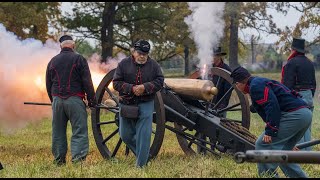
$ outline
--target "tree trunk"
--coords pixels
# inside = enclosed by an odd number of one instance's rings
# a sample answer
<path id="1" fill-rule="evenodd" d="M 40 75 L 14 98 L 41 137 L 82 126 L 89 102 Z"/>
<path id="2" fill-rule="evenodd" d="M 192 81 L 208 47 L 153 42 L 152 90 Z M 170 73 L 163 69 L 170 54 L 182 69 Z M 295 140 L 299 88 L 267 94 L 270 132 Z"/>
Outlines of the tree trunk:
<path id="1" fill-rule="evenodd" d="M 230 4 L 230 35 L 229 54 L 229 63 L 231 69 L 233 69 L 238 66 L 239 66 L 238 59 L 238 26 L 239 20 L 238 11 L 240 3 L 238 2 L 229 2 Z"/>
<path id="2" fill-rule="evenodd" d="M 116 12 L 115 12 L 117 4 L 117 2 L 112 2 L 108 3 L 105 3 L 105 5 L 102 16 L 102 21 L 101 36 L 102 56 L 102 62 L 106 62 L 108 57 L 112 57 L 113 53 L 113 48 L 114 44 L 113 37 L 113 28 L 115 21 L 115 16 Z"/>
<path id="3" fill-rule="evenodd" d="M 189 47 L 187 46 L 186 45 L 184 50 L 185 60 L 185 71 L 184 75 L 186 76 L 189 75 Z"/>

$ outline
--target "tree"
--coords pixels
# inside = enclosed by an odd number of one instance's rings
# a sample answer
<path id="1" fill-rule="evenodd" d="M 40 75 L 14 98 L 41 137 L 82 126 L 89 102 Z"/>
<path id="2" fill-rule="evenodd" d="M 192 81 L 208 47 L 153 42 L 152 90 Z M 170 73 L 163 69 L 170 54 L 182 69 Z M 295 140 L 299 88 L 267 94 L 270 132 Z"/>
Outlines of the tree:
<path id="1" fill-rule="evenodd" d="M 279 50 L 282 52 L 287 52 L 290 50 L 290 46 L 292 41 L 292 37 L 301 37 L 305 35 L 311 31 L 316 32 L 317 35 L 315 39 L 310 41 L 306 44 L 306 48 L 310 47 L 311 46 L 320 42 L 320 36 L 319 32 L 320 24 L 320 3 L 318 2 L 301 2 L 297 3 L 287 2 L 279 2 L 277 3 L 271 3 L 272 7 L 276 9 L 277 11 L 282 13 L 286 15 L 289 9 L 289 8 L 293 8 L 299 12 L 301 12 L 301 16 L 297 24 L 293 28 L 291 27 L 286 26 L 281 32 L 280 39 L 276 43 L 278 46 L 280 43 L 284 43 L 284 46 Z"/>
<path id="2" fill-rule="evenodd" d="M 229 63 L 231 70 L 239 65 L 238 60 L 238 35 L 239 17 L 239 8 L 238 10 L 239 4 L 241 2 L 231 2 L 230 1 L 229 6 L 227 6 L 230 16 L 230 27 L 229 54 Z"/>
<path id="3" fill-rule="evenodd" d="M 60 8 L 59 10 L 60 3 L 58 2 L 0 2 L 0 22 L 6 27 L 8 31 L 15 33 L 20 39 L 33 38 L 38 39 L 44 42 L 49 38 L 48 31 L 49 25 L 56 27 L 56 25 L 54 22 L 60 18 Z"/>
<path id="4" fill-rule="evenodd" d="M 68 14 L 64 17 L 62 22 L 65 27 L 76 33 L 83 34 L 83 38 L 92 38 L 101 42 L 103 60 L 106 61 L 107 57 L 114 56 L 114 49 L 116 47 L 128 52 L 134 41 L 140 38 L 143 38 L 151 41 L 153 46 L 152 55 L 159 61 L 170 58 L 179 53 L 183 53 L 183 47 L 181 44 L 188 42 L 188 33 L 186 24 L 183 21 L 185 14 L 189 13 L 186 2 L 117 2 L 116 2 L 83 2 L 79 3 L 75 3 L 75 7 L 73 10 L 73 14 Z"/>
<path id="5" fill-rule="evenodd" d="M 229 48 L 229 64 L 231 68 L 237 67 L 239 63 L 238 60 L 238 55 L 243 56 L 246 54 L 245 52 L 247 48 L 243 40 L 238 37 L 238 32 L 243 29 L 250 28 L 255 29 L 259 33 L 258 40 L 261 32 L 266 32 L 272 34 L 280 34 L 280 29 L 276 27 L 275 22 L 274 24 L 272 15 L 267 15 L 266 10 L 269 6 L 267 2 L 227 2 L 225 8 L 225 18 L 226 22 L 225 31 L 225 43 Z"/>

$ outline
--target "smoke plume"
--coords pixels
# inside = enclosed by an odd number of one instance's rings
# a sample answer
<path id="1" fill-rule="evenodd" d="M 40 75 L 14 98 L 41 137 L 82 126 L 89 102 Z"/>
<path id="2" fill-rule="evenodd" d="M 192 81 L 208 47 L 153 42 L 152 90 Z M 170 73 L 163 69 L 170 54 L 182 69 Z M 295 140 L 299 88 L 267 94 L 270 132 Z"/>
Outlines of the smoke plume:
<path id="1" fill-rule="evenodd" d="M 45 74 L 47 65 L 52 58 L 60 52 L 60 44 L 50 39 L 43 44 L 41 41 L 34 39 L 19 40 L 18 37 L 11 32 L 6 31 L 6 28 L 0 23 L 0 82 L 1 86 L 0 91 L 0 131 L 9 133 L 24 127 L 31 122 L 37 122 L 46 117 L 51 118 L 51 107 L 47 106 L 25 105 L 24 102 L 37 102 L 50 103 L 46 90 L 45 79 Z M 119 59 L 125 56 L 119 53 L 118 57 L 102 64 L 98 61 L 100 56 L 97 54 L 93 54 L 88 60 L 95 89 L 106 74 L 106 73 L 117 66 Z"/>
<path id="2" fill-rule="evenodd" d="M 89 66 L 91 73 L 92 80 L 94 85 L 95 89 L 97 89 L 99 84 L 103 78 L 108 72 L 117 67 L 118 63 L 124 58 L 126 57 L 126 55 L 122 53 L 118 53 L 116 58 L 108 58 L 106 62 L 102 62 L 101 64 L 101 55 L 94 53 L 88 59 Z"/>
<path id="3" fill-rule="evenodd" d="M 223 17 L 223 13 L 225 5 L 225 2 L 188 2 L 189 8 L 192 12 L 192 14 L 184 19 L 189 27 L 192 36 L 196 44 L 198 52 L 197 56 L 200 60 L 199 66 L 202 68 L 206 65 L 211 67 L 212 62 L 213 48 L 216 48 L 219 44 L 219 42 L 223 34 L 224 27 L 225 25 Z"/>

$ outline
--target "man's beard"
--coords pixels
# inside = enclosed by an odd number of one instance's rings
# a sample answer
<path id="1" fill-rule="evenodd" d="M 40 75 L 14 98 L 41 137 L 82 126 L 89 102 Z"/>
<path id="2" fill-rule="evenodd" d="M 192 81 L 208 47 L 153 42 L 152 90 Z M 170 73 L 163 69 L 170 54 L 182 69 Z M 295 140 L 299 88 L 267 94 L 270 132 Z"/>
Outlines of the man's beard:
<path id="1" fill-rule="evenodd" d="M 139 64 L 143 64 L 146 63 L 147 59 L 143 60 L 137 60 L 135 61 Z"/>

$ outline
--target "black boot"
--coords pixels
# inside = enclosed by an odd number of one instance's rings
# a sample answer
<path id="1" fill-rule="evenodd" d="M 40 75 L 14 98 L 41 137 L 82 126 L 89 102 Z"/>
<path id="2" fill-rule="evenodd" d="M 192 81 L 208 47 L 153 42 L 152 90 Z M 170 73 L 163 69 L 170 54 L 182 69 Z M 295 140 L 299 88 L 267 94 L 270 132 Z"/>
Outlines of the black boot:
<path id="1" fill-rule="evenodd" d="M 66 164 L 66 160 L 64 159 L 57 159 L 59 160 L 54 160 L 53 163 L 58 166 L 61 166 Z"/>

